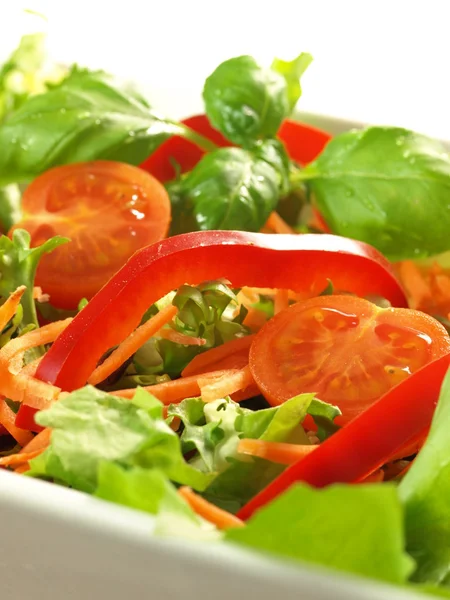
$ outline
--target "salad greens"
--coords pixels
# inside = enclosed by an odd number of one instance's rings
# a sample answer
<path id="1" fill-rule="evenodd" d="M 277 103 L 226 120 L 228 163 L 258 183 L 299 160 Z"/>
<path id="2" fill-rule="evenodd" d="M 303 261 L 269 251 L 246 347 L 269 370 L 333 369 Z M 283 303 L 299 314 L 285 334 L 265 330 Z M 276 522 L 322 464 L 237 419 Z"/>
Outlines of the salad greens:
<path id="1" fill-rule="evenodd" d="M 365 130 L 347 132 L 332 140 L 321 155 L 300 174 L 300 178 L 307 178 L 315 203 L 324 216 L 332 231 L 340 235 L 365 241 L 375 246 L 392 260 L 398 260 L 436 254 L 448 249 L 447 231 L 450 225 L 449 195 L 450 191 L 450 159 L 439 142 L 400 128 L 372 127 Z M 405 226 L 405 214 L 407 214 L 407 226 Z"/>
<path id="2" fill-rule="evenodd" d="M 36 416 L 36 423 L 52 430 L 49 448 L 30 462 L 29 476 L 50 480 L 156 516 L 156 533 L 239 544 L 296 561 L 318 564 L 400 585 L 414 581 L 415 589 L 443 595 L 450 594 L 450 439 L 450 373 L 446 378 L 427 442 L 407 473 L 391 484 L 337 485 L 321 490 L 297 484 L 251 518 L 245 528 L 230 529 L 224 534 L 195 513 L 177 491 L 182 484 L 193 488 L 201 497 L 233 514 L 284 470 L 285 466 L 238 451 L 241 439 L 307 445 L 325 441 L 339 429 L 340 410 L 309 393 L 297 395 L 279 406 L 254 410 L 225 397 L 206 404 L 197 396 L 167 407 L 140 387 L 177 378 L 192 359 L 205 351 L 250 334 L 244 305 L 238 310 L 237 293 L 224 281 L 211 281 L 195 286 L 185 284 L 148 309 L 143 322 L 171 303 L 179 309 L 177 315 L 164 331 L 198 339 L 198 346 L 179 343 L 158 334 L 150 339 L 98 388 L 87 386 L 68 394 Z M 206 152 L 193 169 L 166 183 L 172 205 L 171 235 L 196 230 L 221 229 L 260 231 L 275 210 L 298 231 L 312 231 L 307 215 L 318 208 L 333 233 L 369 242 L 393 260 L 425 258 L 448 251 L 450 160 L 440 144 L 407 130 L 391 127 L 373 127 L 336 136 L 310 166 L 302 167 L 290 158 L 277 134 L 302 94 L 301 78 L 313 58 L 304 52 L 292 61 L 275 59 L 270 68 L 258 64 L 250 55 L 225 60 L 207 79 L 203 91 L 206 114 L 214 127 L 235 147 L 219 147 L 187 126 L 157 114 L 135 88 L 115 82 L 108 74 L 78 67 L 45 69 L 44 36 L 28 35 L 0 70 L 0 223 L 6 232 L 21 219 L 20 195 L 24 185 L 54 166 L 104 158 L 139 165 L 174 134 L 192 142 Z M 58 236 L 30 249 L 30 234 L 18 228 L 10 237 L 0 237 L 0 303 L 20 286 L 27 286 L 18 311 L 0 334 L 0 346 L 39 324 L 32 290 L 39 259 L 68 240 Z M 274 299 L 261 293 L 252 308 L 270 318 L 274 313 Z M 112 394 L 112 390 L 137 387 L 131 401 Z M 48 305 L 40 312 L 52 321 L 64 313 Z M 303 423 L 315 421 L 314 437 L 306 433 Z M 322 294 L 333 294 L 331 281 Z"/>

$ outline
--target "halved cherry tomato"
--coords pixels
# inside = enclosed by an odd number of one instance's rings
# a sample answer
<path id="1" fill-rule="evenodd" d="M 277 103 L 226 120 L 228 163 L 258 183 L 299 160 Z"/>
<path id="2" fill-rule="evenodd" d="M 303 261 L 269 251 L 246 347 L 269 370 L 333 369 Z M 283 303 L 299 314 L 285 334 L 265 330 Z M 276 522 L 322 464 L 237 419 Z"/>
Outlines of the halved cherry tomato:
<path id="1" fill-rule="evenodd" d="M 166 190 L 157 180 L 141 169 L 125 164 L 107 161 L 86 162 L 53 168 L 38 177 L 25 190 L 22 203 L 24 214 L 23 220 L 14 227 L 23 228 L 31 233 L 31 246 L 36 246 L 56 235 L 67 236 L 72 240 L 41 259 L 36 277 L 36 284 L 49 294 L 53 305 L 61 308 L 74 309 L 83 297 L 90 299 L 138 249 L 163 239 L 166 235 L 170 222 L 170 203 Z"/>
<path id="2" fill-rule="evenodd" d="M 192 142 L 178 136 L 174 136 L 165 142 L 147 159 L 140 166 L 161 181 L 165 182 L 175 178 L 176 174 L 174 163 L 177 163 L 182 173 L 191 170 L 199 161 L 205 152 Z M 277 136 L 283 141 L 290 158 L 296 161 L 302 165 L 306 165 L 317 157 L 331 138 L 329 134 L 312 126 L 287 119 L 282 124 Z M 195 131 L 221 147 L 233 146 L 222 134 L 212 127 L 206 115 L 196 115 L 183 121 L 183 123 Z"/>
<path id="3" fill-rule="evenodd" d="M 320 399 L 338 406 L 343 414 L 339 421 L 345 423 L 363 411 L 389 390 L 428 363 L 450 352 L 450 338 L 444 327 L 437 321 L 424 313 L 408 309 L 392 308 L 383 309 L 362 298 L 336 295 L 316 297 L 294 305 L 276 315 L 256 335 L 250 350 L 250 366 L 252 374 L 262 393 L 272 405 L 278 405 L 301 392 L 316 392 Z"/>

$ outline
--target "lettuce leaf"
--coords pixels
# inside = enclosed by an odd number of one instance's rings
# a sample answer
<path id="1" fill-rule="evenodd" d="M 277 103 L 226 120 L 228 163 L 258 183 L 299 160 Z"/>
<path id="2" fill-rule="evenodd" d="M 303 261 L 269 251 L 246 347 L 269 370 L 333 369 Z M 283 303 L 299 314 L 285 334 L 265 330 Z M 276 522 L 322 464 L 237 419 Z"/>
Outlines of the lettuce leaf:
<path id="1" fill-rule="evenodd" d="M 197 470 L 185 461 L 181 451 L 181 444 L 177 435 L 167 424 L 163 418 L 163 405 L 155 398 L 140 388 L 131 401 L 103 393 L 90 385 L 72 393 L 55 403 L 48 409 L 37 414 L 35 419 L 40 425 L 52 428 L 51 444 L 45 452 L 31 462 L 31 475 L 50 478 L 80 490 L 92 493 L 97 488 L 99 464 L 106 461 L 129 467 L 160 468 L 170 480 L 187 485 L 199 490 L 205 489 L 213 475 L 208 475 Z"/>
<path id="2" fill-rule="evenodd" d="M 363 576 L 399 584 L 404 583 L 413 569 L 413 561 L 404 550 L 402 508 L 394 486 L 388 484 L 351 486 L 338 485 L 319 490 L 303 485 L 296 485 L 266 507 L 262 508 L 248 522 L 245 528 L 229 529 L 224 538 L 229 541 L 295 560 L 315 563 Z"/>
<path id="3" fill-rule="evenodd" d="M 155 534 L 188 538 L 211 540 L 220 538 L 220 534 L 214 526 L 201 519 L 178 494 L 175 487 L 160 469 L 144 469 L 137 467 L 126 469 L 112 462 L 104 462 L 99 464 L 98 475 L 98 485 L 94 495 L 105 500 L 143 511 L 156 516 Z"/>
<path id="4" fill-rule="evenodd" d="M 408 550 L 417 562 L 417 569 L 413 576 L 414 581 L 450 586 L 450 438 L 449 434 L 450 424 L 450 372 L 448 372 L 442 386 L 439 400 L 427 441 L 416 458 L 412 466 L 399 485 L 398 491 L 405 508 L 405 516 L 407 543 Z"/>

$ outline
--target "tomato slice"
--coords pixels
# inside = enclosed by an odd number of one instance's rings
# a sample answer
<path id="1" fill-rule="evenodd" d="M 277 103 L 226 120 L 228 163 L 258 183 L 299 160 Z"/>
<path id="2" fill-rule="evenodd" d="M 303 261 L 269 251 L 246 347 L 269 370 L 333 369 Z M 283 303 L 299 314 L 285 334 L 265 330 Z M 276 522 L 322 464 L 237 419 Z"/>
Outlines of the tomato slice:
<path id="1" fill-rule="evenodd" d="M 257 333 L 250 350 L 250 367 L 255 380 L 267 400 L 273 405 L 277 405 L 302 392 L 316 392 L 319 398 L 338 406 L 342 412 L 341 423 L 345 423 L 359 414 L 393 387 L 428 363 L 450 352 L 450 339 L 444 327 L 437 321 L 424 313 L 408 309 L 391 308 L 383 309 L 362 298 L 336 295 L 317 297 L 294 305 L 275 316 Z"/>
<path id="2" fill-rule="evenodd" d="M 24 214 L 23 220 L 14 227 L 23 228 L 30 232 L 32 246 L 36 246 L 56 235 L 67 236 L 72 240 L 41 259 L 36 277 L 36 284 L 49 294 L 53 305 L 61 308 L 74 309 L 83 297 L 90 299 L 132 255 L 136 250 L 162 239 L 166 236 L 170 222 L 170 200 L 164 187 L 148 173 L 136 167 L 125 164 L 107 161 L 86 162 L 53 168 L 35 179 L 25 190 L 22 203 Z"/>

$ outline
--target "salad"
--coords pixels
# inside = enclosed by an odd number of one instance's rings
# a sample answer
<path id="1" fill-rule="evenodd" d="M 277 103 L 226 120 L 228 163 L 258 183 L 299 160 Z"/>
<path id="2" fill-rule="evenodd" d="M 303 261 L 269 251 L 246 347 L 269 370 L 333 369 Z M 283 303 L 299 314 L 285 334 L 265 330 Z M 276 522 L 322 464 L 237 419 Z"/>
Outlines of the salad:
<path id="1" fill-rule="evenodd" d="M 219 543 L 243 545 L 293 562 L 312 563 L 442 596 L 450 596 L 450 335 L 449 227 L 450 223 L 450 159 L 438 142 L 404 129 L 378 126 L 335 136 L 289 119 L 301 95 L 300 79 L 312 60 L 309 54 L 263 67 L 247 55 L 226 60 L 207 78 L 203 92 L 206 113 L 178 122 L 155 113 L 138 90 L 101 72 L 47 65 L 42 36 L 26 36 L 0 71 L 0 309 L 0 467 L 155 515 L 156 533 Z"/>

